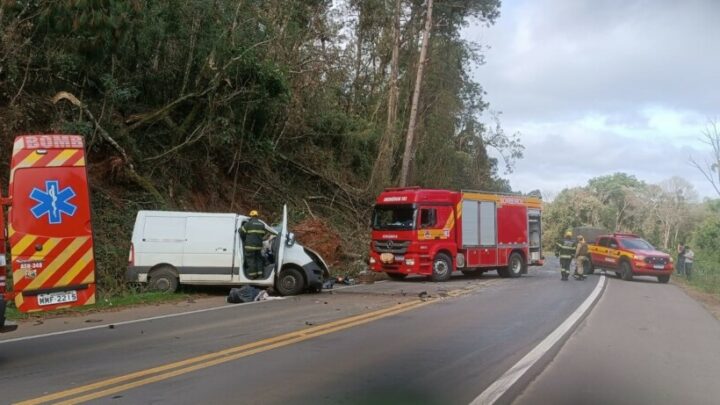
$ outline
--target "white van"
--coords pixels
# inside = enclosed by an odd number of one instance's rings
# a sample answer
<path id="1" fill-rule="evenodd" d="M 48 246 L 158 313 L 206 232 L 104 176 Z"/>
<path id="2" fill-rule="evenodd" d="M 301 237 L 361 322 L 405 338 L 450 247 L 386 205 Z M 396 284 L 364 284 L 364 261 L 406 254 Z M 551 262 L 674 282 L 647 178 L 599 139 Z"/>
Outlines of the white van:
<path id="1" fill-rule="evenodd" d="M 317 253 L 296 243 L 293 234 L 287 232 L 287 207 L 283 207 L 283 221 L 279 227 L 265 243 L 272 255 L 266 263 L 263 277 L 259 279 L 250 279 L 244 270 L 243 248 L 238 230 L 249 217 L 235 214 L 155 211 L 139 211 L 134 226 L 126 280 L 130 282 L 148 283 L 153 290 L 174 292 L 180 284 L 212 285 L 272 287 L 282 295 L 294 295 L 306 291 L 320 292 L 324 278 L 329 277 L 329 268 Z"/>

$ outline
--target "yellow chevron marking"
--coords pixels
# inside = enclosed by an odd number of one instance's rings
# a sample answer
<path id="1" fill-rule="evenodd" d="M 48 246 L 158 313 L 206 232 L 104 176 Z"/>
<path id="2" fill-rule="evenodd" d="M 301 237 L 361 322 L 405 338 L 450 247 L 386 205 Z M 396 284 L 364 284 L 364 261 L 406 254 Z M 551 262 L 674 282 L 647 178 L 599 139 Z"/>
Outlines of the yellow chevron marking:
<path id="1" fill-rule="evenodd" d="M 62 240 L 62 238 L 49 238 L 43 245 L 43 251 L 48 252 L 44 254 L 35 254 L 30 257 L 29 260 L 39 260 L 43 259 L 47 255 L 51 254 L 54 249 Z"/>
<path id="2" fill-rule="evenodd" d="M 75 149 L 66 149 L 57 155 L 52 161 L 47 164 L 48 167 L 54 167 L 61 166 L 70 159 L 77 153 L 80 153 L 80 151 Z"/>
<path id="3" fill-rule="evenodd" d="M 38 238 L 36 236 L 32 235 L 24 235 L 18 243 L 11 247 L 11 254 L 14 258 L 20 255 Z"/>
<path id="4" fill-rule="evenodd" d="M 10 181 L 12 182 L 14 178 L 14 174 L 17 169 L 23 168 L 32 167 L 34 163 L 36 163 L 43 155 L 38 154 L 37 152 L 33 152 L 11 170 Z"/>
<path id="5" fill-rule="evenodd" d="M 8 237 L 12 237 L 14 235 L 15 231 L 12 225 L 8 224 Z"/>
<path id="6" fill-rule="evenodd" d="M 14 156 L 22 150 L 24 149 L 24 139 L 22 138 L 18 138 L 14 143 L 13 152 L 13 156 Z"/>
<path id="7" fill-rule="evenodd" d="M 90 284 L 95 282 L 95 272 L 93 271 L 80 283 L 83 284 Z"/>
<path id="8" fill-rule="evenodd" d="M 451 230 L 453 227 L 455 223 L 455 219 L 453 214 L 451 213 L 448 218 L 443 228 L 446 229 Z"/>
<path id="9" fill-rule="evenodd" d="M 53 260 L 50 263 L 25 289 L 28 290 L 40 289 L 43 285 L 59 268 L 65 264 L 74 253 L 78 251 L 83 244 L 88 240 L 88 237 L 78 237 L 58 256 Z"/>
<path id="10" fill-rule="evenodd" d="M 84 157 L 79 160 L 79 161 L 74 164 L 74 166 L 85 166 L 85 159 Z"/>
<path id="11" fill-rule="evenodd" d="M 34 152 L 30 154 L 15 167 L 18 168 L 31 167 L 35 163 L 43 157 L 44 156 L 36 152 Z"/>
<path id="12" fill-rule="evenodd" d="M 88 263 L 92 260 L 93 256 L 92 249 L 88 249 L 84 255 L 79 259 L 57 283 L 57 286 L 69 285 L 72 280 L 77 276 Z"/>
<path id="13" fill-rule="evenodd" d="M 24 298 L 22 294 L 16 294 L 15 299 L 15 304 L 17 308 L 22 308 L 22 307 L 24 303 Z"/>

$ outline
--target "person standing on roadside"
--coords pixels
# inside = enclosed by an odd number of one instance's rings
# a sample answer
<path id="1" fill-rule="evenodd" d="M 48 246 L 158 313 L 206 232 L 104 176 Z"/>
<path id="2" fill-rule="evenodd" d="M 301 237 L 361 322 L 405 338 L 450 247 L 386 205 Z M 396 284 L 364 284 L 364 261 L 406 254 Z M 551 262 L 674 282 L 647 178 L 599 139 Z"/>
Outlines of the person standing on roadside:
<path id="1" fill-rule="evenodd" d="M 584 267 L 587 260 L 588 250 L 588 246 L 583 236 L 578 234 L 577 238 L 578 242 L 575 252 L 576 266 L 575 271 L 574 278 L 578 280 L 585 280 L 584 271 Z"/>
<path id="2" fill-rule="evenodd" d="M 676 268 L 677 272 L 679 275 L 683 275 L 685 271 L 685 254 L 686 248 L 683 244 L 679 244 L 677 248 L 677 259 Z"/>
<path id="3" fill-rule="evenodd" d="M 694 257 L 694 252 L 691 250 L 690 246 L 685 246 L 684 255 L 684 271 L 687 278 L 687 280 L 691 280 L 691 276 L 693 267 Z"/>
<path id="4" fill-rule="evenodd" d="M 575 252 L 575 242 L 572 237 L 572 231 L 566 231 L 564 238 L 560 242 L 556 243 L 555 253 L 557 257 L 559 257 L 561 268 L 561 280 L 566 281 L 568 280 L 572 258 Z"/>

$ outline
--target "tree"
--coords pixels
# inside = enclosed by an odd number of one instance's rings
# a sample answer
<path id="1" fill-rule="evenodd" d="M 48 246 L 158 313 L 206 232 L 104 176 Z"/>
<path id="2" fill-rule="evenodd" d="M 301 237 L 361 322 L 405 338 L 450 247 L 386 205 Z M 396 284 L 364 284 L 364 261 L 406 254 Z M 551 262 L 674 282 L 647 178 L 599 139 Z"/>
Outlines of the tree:
<path id="1" fill-rule="evenodd" d="M 427 4 L 426 19 L 421 48 L 419 58 L 414 90 L 411 105 L 410 115 L 403 156 L 399 185 L 402 187 L 406 186 L 408 182 L 409 170 L 412 157 L 413 146 L 418 110 L 418 106 L 423 76 L 423 72 L 425 67 L 427 51 L 433 22 L 432 18 L 433 4 L 433 0 L 427 0 Z"/>
<path id="2" fill-rule="evenodd" d="M 720 197 L 720 129 L 716 120 L 710 120 L 702 134 L 701 141 L 710 146 L 711 150 L 710 160 L 705 160 L 701 163 L 691 156 L 690 159 L 691 164 L 698 169 L 712 186 Z"/>
<path id="3" fill-rule="evenodd" d="M 401 4 L 401 0 L 395 0 L 395 6 L 393 14 L 392 47 L 390 81 L 388 90 L 387 117 L 384 131 L 378 146 L 378 152 L 369 183 L 370 190 L 374 194 L 389 184 L 391 179 L 390 170 L 396 142 L 395 135 L 397 123 L 398 103 L 398 98 L 399 94 L 398 85 L 400 49 L 400 19 L 402 11 Z"/>
<path id="4" fill-rule="evenodd" d="M 612 175 L 599 177 L 589 180 L 588 185 L 589 190 L 598 197 L 604 207 L 603 220 L 604 226 L 610 229 L 618 231 L 622 230 L 629 220 L 628 215 L 633 199 L 632 193 L 644 186 L 644 183 L 637 180 L 634 176 L 623 173 L 616 173 Z"/>

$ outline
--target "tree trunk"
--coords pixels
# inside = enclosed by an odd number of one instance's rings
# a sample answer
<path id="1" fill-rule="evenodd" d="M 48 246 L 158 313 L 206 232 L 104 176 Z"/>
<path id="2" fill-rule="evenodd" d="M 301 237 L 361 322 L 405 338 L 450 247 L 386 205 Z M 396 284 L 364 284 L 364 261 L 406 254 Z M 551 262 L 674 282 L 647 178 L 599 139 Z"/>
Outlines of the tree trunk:
<path id="1" fill-rule="evenodd" d="M 426 63 L 426 57 L 432 25 L 432 16 L 433 0 L 427 0 L 427 13 L 425 27 L 423 34 L 423 38 L 419 60 L 418 67 L 413 96 L 407 134 L 406 138 L 399 185 L 404 188 L 408 182 L 408 174 L 412 156 L 412 149 L 416 123 L 417 119 L 417 114 L 420 92 L 424 68 Z"/>
<path id="2" fill-rule="evenodd" d="M 370 190 L 374 195 L 390 183 L 390 169 L 395 148 L 395 129 L 397 120 L 398 100 L 399 53 L 400 45 L 400 26 L 401 0 L 395 0 L 395 6 L 393 32 L 393 46 L 391 60 L 391 73 L 388 93 L 387 116 L 386 126 L 378 148 L 378 155 L 375 162 L 371 176 L 370 183 Z"/>

